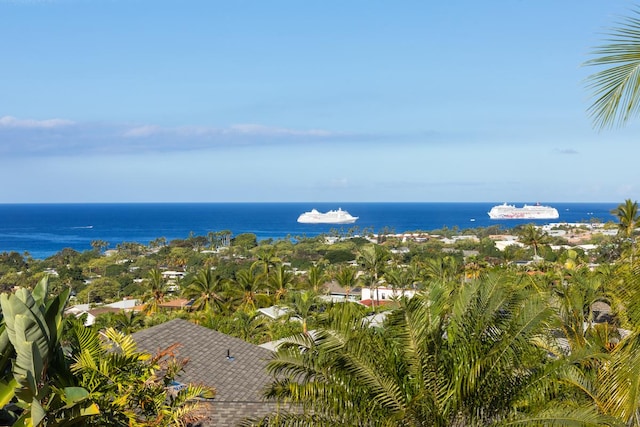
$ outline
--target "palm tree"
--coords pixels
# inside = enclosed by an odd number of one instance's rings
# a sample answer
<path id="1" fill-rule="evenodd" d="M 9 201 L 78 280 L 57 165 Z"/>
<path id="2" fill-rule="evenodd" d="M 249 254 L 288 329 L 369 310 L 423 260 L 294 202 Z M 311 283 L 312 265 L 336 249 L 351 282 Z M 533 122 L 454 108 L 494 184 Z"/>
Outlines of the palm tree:
<path id="1" fill-rule="evenodd" d="M 233 315 L 233 322 L 234 330 L 238 337 L 248 342 L 255 343 L 261 343 L 267 337 L 268 325 L 266 318 L 259 311 L 239 310 Z"/>
<path id="2" fill-rule="evenodd" d="M 611 212 L 618 218 L 618 233 L 626 239 L 633 239 L 633 236 L 636 229 L 640 224 L 640 215 L 638 211 L 638 205 L 637 201 L 633 201 L 630 199 L 626 199 L 625 202 L 617 206 L 618 207 Z"/>
<path id="3" fill-rule="evenodd" d="M 612 276 L 620 278 L 612 283 L 611 289 L 625 308 L 619 315 L 625 328 L 632 329 L 630 335 L 620 341 L 610 352 L 609 357 L 598 372 L 598 377 L 594 384 L 597 388 L 595 394 L 597 402 L 601 402 L 603 412 L 615 416 L 628 426 L 640 424 L 640 380 L 640 313 L 640 265 L 636 261 L 631 269 L 628 264 L 620 265 Z M 605 270 L 604 277 L 609 276 Z"/>
<path id="4" fill-rule="evenodd" d="M 214 307 L 221 308 L 221 305 L 225 298 L 223 294 L 226 288 L 226 282 L 218 275 L 214 275 L 211 269 L 205 268 L 198 272 L 191 283 L 187 286 L 183 292 L 183 296 L 194 300 L 192 306 L 193 310 L 203 310 L 208 311 Z"/>
<path id="5" fill-rule="evenodd" d="M 412 260 L 407 269 L 407 273 L 410 284 L 412 288 L 416 289 L 420 288 L 423 280 L 423 264 L 416 260 Z"/>
<path id="6" fill-rule="evenodd" d="M 207 237 L 209 245 L 209 250 L 213 250 L 217 249 L 218 245 L 218 232 L 215 232 L 211 231 L 207 233 Z"/>
<path id="7" fill-rule="evenodd" d="M 339 285 L 344 289 L 346 294 L 345 299 L 349 301 L 350 294 L 353 289 L 357 286 L 358 281 L 357 274 L 357 270 L 351 266 L 345 265 L 340 268 L 335 274 L 334 278 Z"/>
<path id="8" fill-rule="evenodd" d="M 363 247 L 359 252 L 358 257 L 358 261 L 363 268 L 367 271 L 368 280 L 366 281 L 374 294 L 374 289 L 376 289 L 376 298 L 372 298 L 372 306 L 374 306 L 374 301 L 378 301 L 377 294 L 377 288 L 379 285 L 380 276 L 383 274 L 386 263 L 390 256 L 388 251 L 383 247 L 376 244 Z"/>
<path id="9" fill-rule="evenodd" d="M 478 257 L 472 257 L 468 259 L 464 266 L 465 276 L 466 279 L 475 279 L 479 278 L 483 270 L 484 264 Z"/>
<path id="10" fill-rule="evenodd" d="M 640 264 L 636 258 L 632 266 L 625 263 L 606 268 L 602 266 L 598 268 L 597 272 L 602 283 L 613 311 L 617 314 L 617 318 L 623 328 L 640 331 Z"/>
<path id="11" fill-rule="evenodd" d="M 113 315 L 111 324 L 119 331 L 126 334 L 130 334 L 140 329 L 144 326 L 144 317 L 140 313 L 133 311 L 121 311 Z"/>
<path id="12" fill-rule="evenodd" d="M 618 235 L 622 240 L 619 246 L 621 253 L 625 252 L 623 248 L 630 248 L 629 256 L 630 266 L 633 262 L 635 247 L 635 232 L 640 223 L 640 216 L 638 212 L 638 203 L 630 199 L 626 199 L 625 202 L 617 206 L 618 207 L 610 212 L 618 218 Z"/>
<path id="13" fill-rule="evenodd" d="M 166 238 L 164 237 L 159 237 L 155 239 L 150 241 L 149 243 L 149 247 L 152 249 L 163 247 L 166 245 Z"/>
<path id="14" fill-rule="evenodd" d="M 270 288 L 274 291 L 276 304 L 284 297 L 285 297 L 294 282 L 294 277 L 292 273 L 282 264 L 277 264 L 273 269 L 271 273 L 268 278 L 268 283 Z"/>
<path id="15" fill-rule="evenodd" d="M 241 303 L 241 307 L 246 310 L 252 311 L 255 310 L 258 300 L 258 293 L 264 285 L 265 276 L 261 274 L 256 274 L 254 266 L 237 271 L 233 282 L 237 287 L 238 290 L 242 292 Z"/>
<path id="16" fill-rule="evenodd" d="M 146 301 L 145 312 L 148 314 L 153 314 L 157 312 L 160 304 L 164 302 L 164 298 L 167 291 L 167 285 L 165 282 L 161 272 L 159 269 L 151 269 L 148 274 L 147 283 L 149 287 L 145 295 L 144 300 Z"/>
<path id="17" fill-rule="evenodd" d="M 312 290 L 317 294 L 319 294 L 323 285 L 325 284 L 327 277 L 322 267 L 318 265 L 314 265 L 309 268 L 308 273 L 306 277 L 306 282 L 311 290 Z"/>
<path id="18" fill-rule="evenodd" d="M 547 350 L 555 343 L 548 330 L 554 315 L 545 298 L 534 289 L 512 285 L 502 277 L 490 277 L 475 281 L 453 293 L 448 284 L 437 282 L 430 285 L 430 293 L 414 297 L 389 315 L 384 330 L 369 327 L 361 318 L 348 318 L 325 329 L 319 329 L 311 336 L 302 334 L 286 340 L 268 366 L 276 378 L 266 393 L 266 397 L 279 402 L 292 402 L 299 405 L 300 412 L 269 415 L 261 420 L 262 425 L 294 426 L 299 425 L 417 426 L 512 425 L 595 425 L 609 419 L 601 415 L 582 392 L 564 378 L 572 372 L 574 361 L 565 358 L 549 359 Z"/>
<path id="19" fill-rule="evenodd" d="M 426 260 L 424 267 L 425 267 L 424 272 L 427 278 L 439 281 L 454 281 L 458 275 L 459 265 L 455 257 L 449 256 L 445 256 L 437 259 L 431 258 Z"/>
<path id="20" fill-rule="evenodd" d="M 596 401 L 600 403 L 603 412 L 611 415 L 622 421 L 623 425 L 630 426 L 637 426 L 640 422 L 640 400 L 638 396 L 640 392 L 640 348 L 640 339 L 637 331 L 614 348 L 610 355 L 610 359 L 602 367 L 598 374 L 595 397 Z"/>
<path id="21" fill-rule="evenodd" d="M 316 294 L 311 291 L 301 291 L 292 293 L 286 304 L 290 310 L 288 317 L 291 318 L 298 318 L 302 322 L 303 334 L 308 334 L 308 322 L 312 314 L 313 309 L 317 304 Z"/>
<path id="22" fill-rule="evenodd" d="M 91 243 L 92 248 L 98 252 L 101 252 L 105 250 L 109 245 L 109 243 L 103 240 L 92 240 Z"/>
<path id="23" fill-rule="evenodd" d="M 640 264 L 637 259 L 632 266 L 626 263 L 605 267 L 600 267 L 596 274 L 596 278 L 601 284 L 599 291 L 605 294 L 615 316 L 614 330 L 612 334 L 616 340 L 608 342 L 610 351 L 607 358 L 599 366 L 597 379 L 592 384 L 595 389 L 593 393 L 595 401 L 604 413 L 614 416 L 627 426 L 637 426 L 640 422 L 640 372 Z M 618 331 L 615 327 L 619 322 L 629 333 L 625 338 L 614 336 Z"/>
<path id="24" fill-rule="evenodd" d="M 376 244 L 372 244 L 364 247 L 359 252 L 358 257 L 358 261 L 373 277 L 377 281 L 382 274 L 386 265 L 386 262 L 389 258 L 389 253 L 384 247 Z"/>
<path id="25" fill-rule="evenodd" d="M 207 239 L 209 244 L 209 248 L 213 250 L 218 248 L 228 246 L 230 242 L 231 236 L 231 231 L 227 230 L 219 231 L 214 232 L 212 231 L 207 234 Z"/>
<path id="26" fill-rule="evenodd" d="M 172 249 L 170 261 L 170 265 L 180 270 L 184 271 L 189 261 L 185 248 L 177 248 L 180 250 L 174 250 Z"/>
<path id="27" fill-rule="evenodd" d="M 384 277 L 386 281 L 394 291 L 394 295 L 397 295 L 396 291 L 399 289 L 402 291 L 402 295 L 404 296 L 404 291 L 407 289 L 411 279 L 410 280 L 409 272 L 402 268 L 397 267 L 388 269 L 384 273 Z"/>
<path id="28" fill-rule="evenodd" d="M 263 268 L 263 274 L 268 277 L 271 267 L 281 262 L 280 258 L 276 254 L 276 248 L 271 245 L 264 245 L 257 248 L 256 255 L 257 259 L 255 262 L 256 265 L 261 265 Z"/>
<path id="29" fill-rule="evenodd" d="M 553 293 L 550 300 L 557 310 L 558 314 L 558 328 L 566 339 L 572 351 L 588 346 L 587 331 L 584 324 L 591 324 L 592 318 L 591 305 L 596 301 L 605 299 L 606 295 L 602 294 L 599 278 L 588 273 L 574 271 L 568 276 L 563 277 L 563 282 L 553 288 Z"/>
<path id="30" fill-rule="evenodd" d="M 533 224 L 526 224 L 519 233 L 519 240 L 524 244 L 533 248 L 534 252 L 534 259 L 538 259 L 538 248 L 543 245 L 549 243 L 549 238 L 548 234 L 538 227 Z"/>
<path id="31" fill-rule="evenodd" d="M 623 20 L 618 27 L 612 30 L 607 44 L 597 47 L 594 52 L 595 58 L 584 64 L 590 66 L 607 67 L 587 77 L 588 88 L 592 90 L 594 101 L 588 111 L 596 127 L 601 129 L 626 124 L 631 117 L 637 115 L 640 107 L 640 46 L 640 11 L 636 10 L 633 15 Z"/>

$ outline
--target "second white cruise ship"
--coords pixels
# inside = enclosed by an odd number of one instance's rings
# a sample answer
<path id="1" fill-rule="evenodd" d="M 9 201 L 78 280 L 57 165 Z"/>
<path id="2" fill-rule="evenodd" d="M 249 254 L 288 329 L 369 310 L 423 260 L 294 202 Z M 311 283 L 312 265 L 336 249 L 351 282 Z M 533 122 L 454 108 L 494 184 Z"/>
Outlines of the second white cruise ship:
<path id="1" fill-rule="evenodd" d="M 302 223 L 313 223 L 320 224 L 324 223 L 329 224 L 348 224 L 353 223 L 360 217 L 355 217 L 339 208 L 336 210 L 331 210 L 325 213 L 322 213 L 314 209 L 308 212 L 303 213 L 298 217 L 297 222 Z"/>
<path id="2" fill-rule="evenodd" d="M 545 206 L 539 204 L 533 205 L 525 205 L 521 208 L 518 208 L 514 205 L 509 205 L 506 203 L 495 206 L 487 213 L 491 219 L 555 219 L 559 218 L 559 214 L 556 208 Z"/>

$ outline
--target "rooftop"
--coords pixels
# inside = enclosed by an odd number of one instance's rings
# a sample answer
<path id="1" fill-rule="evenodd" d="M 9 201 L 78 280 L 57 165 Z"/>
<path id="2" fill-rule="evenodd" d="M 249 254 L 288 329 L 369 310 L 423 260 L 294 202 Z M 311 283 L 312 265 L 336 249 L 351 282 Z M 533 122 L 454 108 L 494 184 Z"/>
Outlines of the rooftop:
<path id="1" fill-rule="evenodd" d="M 181 319 L 175 319 L 132 334 L 140 349 L 153 354 L 174 344 L 180 345 L 175 352 L 177 357 L 189 359 L 184 371 L 178 378 L 179 382 L 202 384 L 216 388 L 216 394 L 207 411 L 210 420 L 202 425 L 233 426 L 243 418 L 274 410 L 273 405 L 263 402 L 262 389 L 273 380 L 266 370 L 266 365 L 273 353 L 269 350 L 227 335 Z"/>
<path id="2" fill-rule="evenodd" d="M 179 380 L 183 382 L 200 383 L 217 388 L 216 401 L 251 400 L 261 400 L 262 388 L 271 381 L 265 369 L 267 361 L 271 358 L 272 352 L 239 339 L 181 319 L 175 319 L 159 325 L 134 333 L 133 336 L 140 350 L 154 353 L 177 343 L 179 347 L 176 354 L 180 357 L 188 357 L 189 361 Z"/>

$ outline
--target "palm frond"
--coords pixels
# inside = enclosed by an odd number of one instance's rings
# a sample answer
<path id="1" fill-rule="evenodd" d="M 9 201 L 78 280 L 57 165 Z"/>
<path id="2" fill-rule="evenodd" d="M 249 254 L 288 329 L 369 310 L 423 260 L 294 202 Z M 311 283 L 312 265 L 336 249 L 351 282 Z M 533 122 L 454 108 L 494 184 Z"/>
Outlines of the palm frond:
<path id="1" fill-rule="evenodd" d="M 640 20 L 633 16 L 625 19 L 619 23 L 617 28 L 613 29 L 606 44 L 595 49 L 593 54 L 598 56 L 586 62 L 586 66 L 604 66 L 609 67 L 590 75 L 587 79 L 587 87 L 591 90 L 594 100 L 593 104 L 589 107 L 588 112 L 596 127 L 600 129 L 624 124 L 632 117 L 637 115 L 640 110 L 640 106 L 638 102 L 640 95 Z"/>

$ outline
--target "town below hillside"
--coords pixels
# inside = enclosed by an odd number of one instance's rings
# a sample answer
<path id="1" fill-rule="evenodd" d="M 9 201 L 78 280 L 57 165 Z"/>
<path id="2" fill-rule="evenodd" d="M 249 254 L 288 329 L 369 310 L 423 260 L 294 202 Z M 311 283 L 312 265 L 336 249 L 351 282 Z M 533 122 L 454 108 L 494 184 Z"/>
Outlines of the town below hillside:
<path id="1" fill-rule="evenodd" d="M 112 315 L 124 310 L 150 314 L 181 310 L 193 313 L 201 305 L 216 304 L 225 300 L 231 314 L 241 304 L 238 296 L 212 297 L 236 286 L 236 294 L 247 280 L 251 281 L 251 307 L 261 313 L 275 304 L 284 304 L 288 290 L 310 289 L 326 301 L 352 300 L 368 306 L 384 305 L 401 295 L 409 295 L 421 289 L 419 274 L 432 277 L 435 262 L 450 275 L 473 276 L 490 269 L 523 269 L 543 271 L 567 260 L 592 270 L 619 257 L 627 243 L 620 241 L 618 224 L 611 223 L 553 223 L 540 226 L 529 223 L 506 231 L 497 226 L 474 229 L 446 229 L 400 233 L 387 232 L 358 234 L 358 228 L 343 232 L 334 231 L 317 237 L 259 241 L 254 234 L 232 235 L 228 232 L 212 232 L 205 236 L 190 235 L 186 238 L 169 241 L 161 237 L 145 245 L 133 242 L 123 242 L 110 249 L 110 242 L 92 241 L 93 250 L 82 252 L 66 249 L 44 260 L 35 260 L 24 254 L 9 252 L 0 255 L 0 285 L 5 292 L 31 286 L 46 275 L 54 288 L 70 287 L 72 307 L 68 313 L 87 316 L 89 325 L 104 318 L 107 325 Z M 365 255 L 372 247 L 384 252 L 384 262 L 377 277 L 371 278 L 366 268 Z M 205 272 L 214 278 L 218 290 L 194 292 L 194 284 Z M 347 269 L 353 270 L 353 279 L 340 279 Z M 267 336 L 253 339 L 258 342 L 266 340 Z"/>
<path id="2" fill-rule="evenodd" d="M 97 425 L 110 425 L 110 413 L 130 419 L 164 419 L 164 426 L 177 422 L 168 415 L 181 416 L 197 406 L 201 425 L 288 425 L 281 420 L 324 414 L 332 425 L 347 416 L 338 408 L 318 404 L 319 390 L 332 396 L 331 401 L 370 402 L 349 415 L 348 425 L 365 425 L 368 418 L 395 420 L 397 409 L 387 408 L 376 384 L 392 384 L 402 390 L 422 390 L 416 399 L 423 399 L 435 384 L 448 389 L 447 396 L 456 396 L 458 386 L 449 383 L 452 378 L 463 378 L 473 396 L 471 408 L 490 407 L 495 397 L 501 403 L 486 410 L 502 419 L 520 420 L 527 416 L 555 418 L 565 416 L 568 401 L 579 419 L 607 421 L 611 417 L 624 418 L 608 390 L 628 380 L 615 366 L 640 366 L 634 340 L 640 330 L 640 259 L 636 242 L 638 220 L 637 205 L 627 201 L 618 223 L 526 224 L 506 230 L 496 226 L 464 230 L 450 229 L 396 233 L 386 230 L 376 233 L 361 230 L 333 231 L 325 235 L 258 241 L 256 234 L 219 231 L 168 241 L 160 236 L 149 243 L 93 241 L 91 250 L 80 252 L 67 248 L 41 261 L 22 253 L 0 253 L 1 303 L 7 328 L 13 328 L 8 342 L 17 356 L 9 361 L 16 369 L 34 370 L 38 363 L 19 369 L 21 361 L 49 359 L 57 373 L 47 380 L 54 385 L 59 377 L 77 387 L 57 386 L 47 401 L 63 403 L 49 417 L 69 417 L 71 408 Z M 119 387 L 126 385 L 132 394 L 125 400 L 96 378 L 107 378 L 117 375 Z M 38 342 L 51 341 L 51 350 L 23 345 L 20 336 L 39 336 Z M 123 369 L 145 373 L 144 384 L 161 384 L 152 395 L 136 376 L 122 377 Z M 8 420 L 30 416 L 32 408 L 15 412 L 5 408 L 0 415 Z M 148 405 L 132 396 L 145 396 L 168 405 L 146 413 Z M 537 393 L 529 403 L 518 400 L 525 389 Z M 454 415 L 440 415 L 457 424 L 462 413 L 476 414 L 462 409 Z M 464 409 L 467 397 L 451 397 Z M 428 369 L 423 382 L 414 368 Z M 606 407 L 593 403 L 593 395 L 600 402 L 610 401 Z M 56 326 L 58 332 L 39 330 L 50 325 Z M 53 360 L 55 353 L 64 356 L 65 363 Z M 38 409 L 37 402 L 21 406 Z"/>

